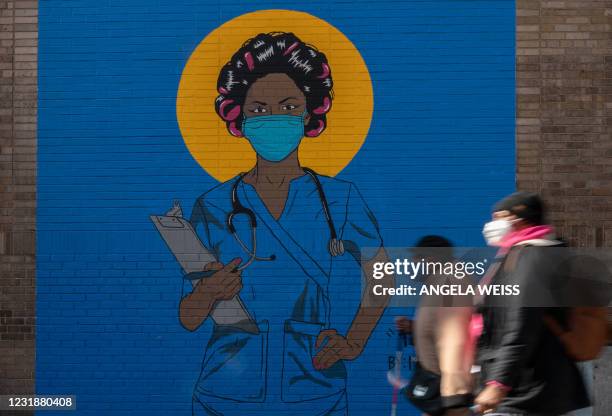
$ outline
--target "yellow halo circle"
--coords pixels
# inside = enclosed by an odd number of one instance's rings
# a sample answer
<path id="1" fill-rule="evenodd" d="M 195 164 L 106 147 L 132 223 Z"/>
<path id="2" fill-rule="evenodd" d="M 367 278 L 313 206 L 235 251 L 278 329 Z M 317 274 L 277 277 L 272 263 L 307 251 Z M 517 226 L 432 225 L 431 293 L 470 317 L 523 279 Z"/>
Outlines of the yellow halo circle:
<path id="1" fill-rule="evenodd" d="M 252 168 L 256 160 L 255 153 L 246 139 L 231 136 L 224 123 L 215 112 L 214 101 L 218 95 L 216 88 L 217 78 L 222 67 L 241 46 L 244 42 L 260 33 L 279 32 L 292 32 L 306 43 L 312 45 L 327 56 L 334 84 L 334 97 L 331 110 L 327 115 L 327 128 L 320 136 L 313 138 L 305 137 L 300 144 L 299 157 L 301 164 L 311 168 L 321 174 L 335 176 L 349 163 L 365 141 L 371 122 L 373 110 L 373 91 L 369 72 L 363 58 L 349 39 L 336 28 L 325 21 L 307 13 L 287 10 L 261 10 L 239 16 L 219 26 L 205 37 L 190 56 L 183 70 L 177 93 L 176 111 L 179 128 L 189 152 L 205 171 L 219 181 L 225 181 Z"/>

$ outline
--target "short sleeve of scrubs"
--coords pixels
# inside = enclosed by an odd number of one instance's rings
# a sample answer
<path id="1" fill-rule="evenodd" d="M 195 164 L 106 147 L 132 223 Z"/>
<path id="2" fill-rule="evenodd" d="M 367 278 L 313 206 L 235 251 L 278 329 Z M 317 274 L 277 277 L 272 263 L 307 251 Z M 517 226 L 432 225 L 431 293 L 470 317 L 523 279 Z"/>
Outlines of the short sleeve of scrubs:
<path id="1" fill-rule="evenodd" d="M 355 185 L 351 185 L 348 196 L 346 218 L 341 235 L 345 248 L 349 252 L 357 259 L 366 260 L 374 256 L 383 243 L 379 230 L 379 225 L 374 215 L 367 205 L 363 197 Z M 361 249 L 368 248 L 365 258 L 361 258 Z"/>

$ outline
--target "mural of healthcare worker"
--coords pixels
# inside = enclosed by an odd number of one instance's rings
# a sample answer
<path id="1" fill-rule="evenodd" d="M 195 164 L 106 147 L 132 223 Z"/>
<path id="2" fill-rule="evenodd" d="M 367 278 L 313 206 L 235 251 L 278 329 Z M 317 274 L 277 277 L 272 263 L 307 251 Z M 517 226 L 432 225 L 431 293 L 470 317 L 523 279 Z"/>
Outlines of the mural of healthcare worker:
<path id="1" fill-rule="evenodd" d="M 215 320 L 193 396 L 193 413 L 197 415 L 261 415 L 282 414 L 343 415 L 348 413 L 345 362 L 359 357 L 384 310 L 387 299 L 379 298 L 356 308 L 348 331 L 341 333 L 332 327 L 330 317 L 333 306 L 330 301 L 329 286 L 336 262 L 352 261 L 365 270 L 371 270 L 371 263 L 385 258 L 376 219 L 354 184 L 318 173 L 300 164 L 298 152 L 302 140 L 313 140 L 327 128 L 327 116 L 333 106 L 333 84 L 332 69 L 325 55 L 292 33 L 261 33 L 246 41 L 220 70 L 216 88 L 219 94 L 214 103 L 216 112 L 236 140 L 247 140 L 257 155 L 253 168 L 207 191 L 196 200 L 190 221 L 203 245 L 212 251 L 217 260 L 206 265 L 206 275 L 185 286 L 179 309 L 180 321 L 187 330 L 196 331 L 214 312 L 219 302 L 235 299 L 234 307 L 243 308 L 248 321 L 243 325 L 224 325 Z M 372 256 L 361 256 L 363 247 L 374 248 Z M 362 284 L 358 273 L 353 284 Z"/>

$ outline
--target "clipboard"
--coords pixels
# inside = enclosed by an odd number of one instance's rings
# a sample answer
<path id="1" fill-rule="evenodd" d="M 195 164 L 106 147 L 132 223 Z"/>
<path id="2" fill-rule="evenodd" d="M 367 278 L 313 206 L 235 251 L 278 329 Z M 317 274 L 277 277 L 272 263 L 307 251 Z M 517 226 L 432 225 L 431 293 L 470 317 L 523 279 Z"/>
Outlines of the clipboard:
<path id="1" fill-rule="evenodd" d="M 203 245 L 189 221 L 182 217 L 182 210 L 179 203 L 175 200 L 173 208 L 164 215 L 151 215 L 150 218 L 166 244 L 180 265 L 185 274 L 184 278 L 190 280 L 194 287 L 200 279 L 210 277 L 214 272 L 204 272 L 204 266 L 209 263 L 218 261 L 215 255 Z M 211 315 L 216 325 L 230 325 L 254 333 L 259 333 L 258 327 L 238 295 L 231 299 L 216 302 Z"/>

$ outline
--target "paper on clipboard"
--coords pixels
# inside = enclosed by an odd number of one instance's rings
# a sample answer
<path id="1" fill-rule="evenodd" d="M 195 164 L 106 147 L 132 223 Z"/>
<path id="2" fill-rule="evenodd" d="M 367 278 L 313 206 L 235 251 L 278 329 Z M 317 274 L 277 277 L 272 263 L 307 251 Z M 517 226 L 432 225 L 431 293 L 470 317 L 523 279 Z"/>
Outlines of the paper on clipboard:
<path id="1" fill-rule="evenodd" d="M 165 242 L 179 263 L 186 275 L 193 274 L 199 274 L 203 271 L 206 264 L 217 261 L 216 257 L 203 245 L 189 221 L 182 217 L 182 210 L 176 201 L 173 208 L 164 215 L 151 215 L 150 218 Z M 246 309 L 238 295 L 229 300 L 217 302 L 211 314 L 216 324 L 236 326 L 250 332 L 259 332 L 256 324 Z M 196 285 L 199 279 L 192 279 L 192 285 Z M 207 278 L 202 274 L 202 278 Z"/>

